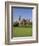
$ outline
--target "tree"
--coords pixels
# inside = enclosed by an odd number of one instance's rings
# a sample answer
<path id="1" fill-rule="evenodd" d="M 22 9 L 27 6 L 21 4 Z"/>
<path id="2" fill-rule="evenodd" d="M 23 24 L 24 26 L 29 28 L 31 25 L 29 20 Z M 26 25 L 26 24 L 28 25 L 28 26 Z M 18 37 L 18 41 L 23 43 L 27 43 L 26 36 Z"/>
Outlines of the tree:
<path id="1" fill-rule="evenodd" d="M 19 16 L 19 22 L 21 20 L 21 16 Z"/>
<path id="2" fill-rule="evenodd" d="M 20 24 L 16 21 L 17 22 L 14 22 L 13 26 L 16 27 L 20 26 L 18 25 Z"/>

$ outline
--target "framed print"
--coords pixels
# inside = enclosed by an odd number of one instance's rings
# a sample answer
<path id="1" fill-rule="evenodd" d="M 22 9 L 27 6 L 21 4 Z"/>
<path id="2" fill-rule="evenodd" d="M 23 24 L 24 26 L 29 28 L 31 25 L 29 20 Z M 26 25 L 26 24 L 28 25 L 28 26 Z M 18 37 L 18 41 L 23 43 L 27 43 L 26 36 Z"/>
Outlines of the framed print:
<path id="1" fill-rule="evenodd" d="M 6 14 L 5 18 L 6 19 L 5 22 L 6 27 L 5 25 L 6 28 L 5 31 L 6 29 L 5 34 L 5 43 L 8 44 L 17 44 L 30 43 L 34 43 L 38 42 L 38 4 L 36 3 L 29 3 L 15 2 L 11 2 L 7 1 L 9 2 L 5 2 L 5 16 Z"/>

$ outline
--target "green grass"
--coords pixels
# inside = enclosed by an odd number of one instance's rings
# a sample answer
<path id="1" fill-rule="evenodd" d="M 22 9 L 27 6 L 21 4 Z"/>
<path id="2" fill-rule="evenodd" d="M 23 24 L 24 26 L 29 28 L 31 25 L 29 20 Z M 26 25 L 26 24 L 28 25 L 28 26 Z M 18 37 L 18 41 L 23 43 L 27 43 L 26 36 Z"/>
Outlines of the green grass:
<path id="1" fill-rule="evenodd" d="M 32 36 L 32 27 L 28 28 L 30 27 L 14 27 L 13 36 L 16 37 L 21 37 Z"/>

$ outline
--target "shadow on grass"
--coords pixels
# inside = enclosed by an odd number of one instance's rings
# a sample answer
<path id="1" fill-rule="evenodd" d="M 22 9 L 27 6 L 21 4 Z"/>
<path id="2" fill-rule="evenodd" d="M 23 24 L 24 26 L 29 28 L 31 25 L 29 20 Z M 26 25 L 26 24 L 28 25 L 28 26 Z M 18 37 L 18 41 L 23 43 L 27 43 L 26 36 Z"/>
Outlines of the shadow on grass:
<path id="1" fill-rule="evenodd" d="M 20 27 L 27 28 L 32 28 L 32 26 L 15 26 L 13 27 L 17 27 L 22 28 Z"/>

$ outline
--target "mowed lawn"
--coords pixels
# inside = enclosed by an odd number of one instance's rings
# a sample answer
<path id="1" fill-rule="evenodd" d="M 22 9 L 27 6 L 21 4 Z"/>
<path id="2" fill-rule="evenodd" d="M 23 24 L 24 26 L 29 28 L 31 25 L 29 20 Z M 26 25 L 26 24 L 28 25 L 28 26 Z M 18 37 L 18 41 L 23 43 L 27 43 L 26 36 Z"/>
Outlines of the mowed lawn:
<path id="1" fill-rule="evenodd" d="M 32 27 L 26 27 L 28 28 L 24 27 L 15 27 L 13 28 L 14 32 L 13 30 L 13 36 L 16 37 L 21 37 L 32 36 Z"/>

